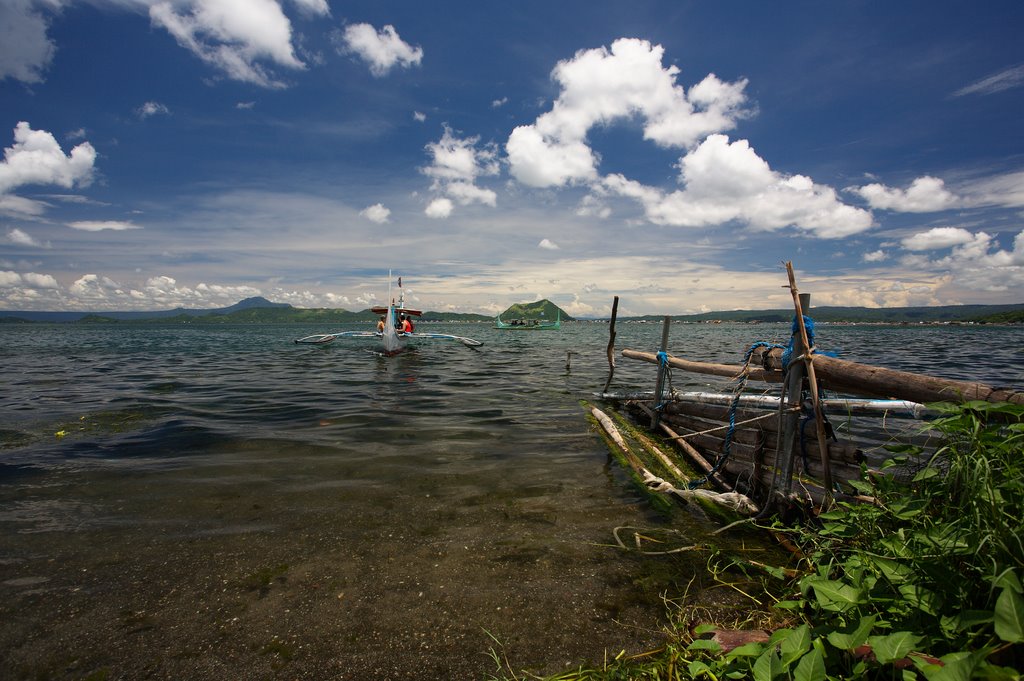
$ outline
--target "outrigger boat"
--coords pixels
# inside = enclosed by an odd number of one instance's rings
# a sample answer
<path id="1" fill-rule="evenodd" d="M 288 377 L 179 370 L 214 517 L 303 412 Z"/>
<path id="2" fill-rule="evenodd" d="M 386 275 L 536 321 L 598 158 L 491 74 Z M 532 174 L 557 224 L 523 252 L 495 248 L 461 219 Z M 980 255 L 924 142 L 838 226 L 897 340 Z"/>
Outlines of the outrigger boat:
<path id="1" fill-rule="evenodd" d="M 456 340 L 469 347 L 477 347 L 483 345 L 481 341 L 451 334 L 404 332 L 397 323 L 401 316 L 418 317 L 422 316 L 422 311 L 405 307 L 400 276 L 398 282 L 400 293 L 397 304 L 391 296 L 391 273 L 389 272 L 388 298 L 391 302 L 386 306 L 380 306 L 369 308 L 373 313 L 384 317 L 383 330 L 373 331 L 346 331 L 311 335 L 295 340 L 296 344 L 327 344 L 337 339 L 366 338 L 380 339 L 383 344 L 383 355 L 388 356 L 395 355 L 405 350 L 407 339 Z"/>
<path id="2" fill-rule="evenodd" d="M 523 320 L 517 319 L 510 322 L 506 322 L 501 319 L 500 314 L 496 317 L 494 328 L 501 329 L 530 330 L 556 330 L 560 329 L 560 309 L 557 314 L 557 318 L 554 322 L 535 320 Z"/>

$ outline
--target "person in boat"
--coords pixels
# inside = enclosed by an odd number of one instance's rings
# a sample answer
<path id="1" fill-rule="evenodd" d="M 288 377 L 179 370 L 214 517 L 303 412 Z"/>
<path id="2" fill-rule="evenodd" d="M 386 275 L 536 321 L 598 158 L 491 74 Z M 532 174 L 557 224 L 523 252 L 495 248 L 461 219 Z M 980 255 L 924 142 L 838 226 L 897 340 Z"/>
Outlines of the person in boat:
<path id="1" fill-rule="evenodd" d="M 413 333 L 414 329 L 410 316 L 406 315 L 402 315 L 402 331 L 405 333 Z"/>
<path id="2" fill-rule="evenodd" d="M 385 328 L 385 316 L 382 315 L 379 320 L 377 324 L 377 331 L 379 332 L 383 332 Z"/>

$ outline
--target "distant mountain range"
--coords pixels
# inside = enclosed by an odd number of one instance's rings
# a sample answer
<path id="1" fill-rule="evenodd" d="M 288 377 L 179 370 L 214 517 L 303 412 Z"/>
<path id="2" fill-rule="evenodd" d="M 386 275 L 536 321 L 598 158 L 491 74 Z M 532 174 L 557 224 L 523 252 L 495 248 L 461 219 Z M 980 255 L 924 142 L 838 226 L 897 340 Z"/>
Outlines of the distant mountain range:
<path id="1" fill-rule="evenodd" d="M 296 308 L 286 303 L 273 303 L 261 297 L 250 297 L 228 307 L 213 309 L 191 309 L 179 308 L 161 311 L 127 311 L 93 312 L 0 311 L 0 323 L 62 322 L 93 323 L 150 323 L 155 322 L 200 324 L 339 323 L 376 321 L 377 316 L 369 310 L 356 311 L 320 308 Z M 932 323 L 955 322 L 998 323 L 1024 323 L 1024 303 L 1007 305 L 968 305 L 925 307 L 875 308 L 851 307 L 813 307 L 808 315 L 821 322 L 880 323 Z M 789 322 L 793 317 L 792 309 L 722 311 L 690 315 L 672 315 L 673 320 L 681 322 L 709 322 L 718 321 L 756 323 Z M 562 321 L 574 321 L 572 317 L 548 299 L 535 302 L 513 305 L 500 314 L 503 320 L 526 319 L 555 320 L 560 314 Z M 425 312 L 421 319 L 425 321 L 488 322 L 494 317 L 470 313 Z M 634 317 L 619 317 L 621 321 L 661 321 L 665 315 L 646 315 Z"/>
<path id="2" fill-rule="evenodd" d="M 368 309 L 354 312 L 342 309 L 310 308 L 296 308 L 286 303 L 274 303 L 262 297 L 250 297 L 228 307 L 211 309 L 193 309 L 179 308 L 161 311 L 112 311 L 94 312 L 0 311 L 0 323 L 56 322 L 61 323 L 147 323 L 152 322 L 202 324 L 328 323 L 375 322 L 379 317 Z M 427 312 L 421 318 L 427 321 L 490 321 L 493 317 L 475 314 Z"/>

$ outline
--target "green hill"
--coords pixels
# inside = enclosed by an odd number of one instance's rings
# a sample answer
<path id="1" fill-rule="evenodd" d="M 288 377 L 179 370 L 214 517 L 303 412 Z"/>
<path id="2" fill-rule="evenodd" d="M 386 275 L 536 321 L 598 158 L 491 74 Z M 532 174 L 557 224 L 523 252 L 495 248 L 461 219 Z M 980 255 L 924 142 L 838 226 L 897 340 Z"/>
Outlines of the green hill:
<path id="1" fill-rule="evenodd" d="M 823 322 L 870 323 L 883 324 L 962 322 L 991 323 L 1007 323 L 1020 322 L 1024 314 L 1024 304 L 1004 305 L 954 305 L 946 306 L 875 308 L 826 306 L 811 308 L 806 314 L 816 321 Z M 769 323 L 774 322 L 790 323 L 794 317 L 792 308 L 781 309 L 718 311 L 691 315 L 672 315 L 673 321 L 686 322 L 728 321 Z M 633 318 L 659 322 L 664 316 L 647 315 Z"/>
<path id="2" fill-rule="evenodd" d="M 552 322 L 559 318 L 563 321 L 575 321 L 566 312 L 547 299 L 543 299 L 532 303 L 513 304 L 499 315 L 503 321 L 509 321 L 515 319 L 548 321 Z"/>

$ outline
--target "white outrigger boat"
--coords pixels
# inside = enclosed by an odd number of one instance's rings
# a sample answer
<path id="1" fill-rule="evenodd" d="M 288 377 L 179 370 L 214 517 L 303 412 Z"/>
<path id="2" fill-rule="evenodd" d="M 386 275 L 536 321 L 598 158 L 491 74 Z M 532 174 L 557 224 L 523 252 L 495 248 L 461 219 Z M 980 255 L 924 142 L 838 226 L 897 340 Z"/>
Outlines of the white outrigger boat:
<path id="1" fill-rule="evenodd" d="M 327 344 L 339 338 L 347 339 L 356 338 L 374 338 L 382 340 L 384 356 L 396 355 L 404 350 L 408 339 L 456 340 L 469 347 L 477 347 L 483 345 L 481 341 L 461 336 L 448 334 L 407 332 L 401 330 L 398 320 L 402 317 L 421 317 L 422 311 L 404 307 L 404 292 L 401 287 L 401 276 L 398 281 L 400 293 L 397 304 L 391 296 L 391 272 L 389 271 L 388 299 L 391 301 L 388 305 L 369 308 L 374 314 L 383 316 L 383 329 L 376 331 L 346 331 L 331 333 L 315 334 L 294 340 L 298 344 Z"/>

